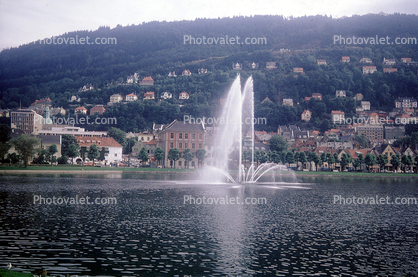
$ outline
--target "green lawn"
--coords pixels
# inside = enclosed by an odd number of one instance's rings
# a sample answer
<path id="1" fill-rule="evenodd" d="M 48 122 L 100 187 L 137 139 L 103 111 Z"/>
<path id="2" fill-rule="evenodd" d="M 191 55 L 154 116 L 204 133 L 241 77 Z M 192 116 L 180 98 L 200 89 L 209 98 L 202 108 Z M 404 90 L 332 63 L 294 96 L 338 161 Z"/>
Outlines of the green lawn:
<path id="1" fill-rule="evenodd" d="M 117 167 L 95 167 L 91 166 L 69 165 L 53 165 L 55 166 L 47 165 L 30 165 L 26 168 L 23 166 L 13 166 L 1 165 L 0 170 L 14 170 L 18 171 L 37 170 L 48 170 L 52 171 L 56 170 L 75 171 L 83 171 L 81 170 L 90 171 L 126 171 L 149 172 L 189 172 L 194 170 L 189 169 L 155 168 L 151 168 L 147 167 L 139 168 Z"/>
<path id="2" fill-rule="evenodd" d="M 29 273 L 23 273 L 11 270 L 0 269 L 0 276 L 3 277 L 33 277 L 33 274 Z"/>

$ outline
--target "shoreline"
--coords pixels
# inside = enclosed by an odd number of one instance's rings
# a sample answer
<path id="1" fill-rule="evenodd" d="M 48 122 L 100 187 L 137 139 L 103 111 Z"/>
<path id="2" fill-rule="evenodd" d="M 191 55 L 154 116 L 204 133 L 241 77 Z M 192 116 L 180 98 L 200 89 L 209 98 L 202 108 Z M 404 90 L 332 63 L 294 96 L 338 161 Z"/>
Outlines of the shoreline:
<path id="1" fill-rule="evenodd" d="M 0 175 L 31 174 L 73 174 L 77 175 L 84 174 L 147 174 L 151 175 L 160 174 L 190 175 L 200 173 L 196 170 L 180 169 L 173 169 L 169 168 L 165 169 L 148 169 L 126 168 L 103 169 L 101 168 L 90 169 L 78 168 L 59 168 L 55 167 L 54 169 L 39 169 L 41 168 L 33 169 L 18 168 L 8 169 L 0 169 Z M 297 171 L 295 173 L 296 177 L 316 177 L 349 178 L 405 178 L 409 179 L 414 178 L 418 178 L 418 174 L 414 173 L 372 173 L 364 172 L 360 173 L 342 172 L 319 172 L 311 171 L 307 172 Z"/>

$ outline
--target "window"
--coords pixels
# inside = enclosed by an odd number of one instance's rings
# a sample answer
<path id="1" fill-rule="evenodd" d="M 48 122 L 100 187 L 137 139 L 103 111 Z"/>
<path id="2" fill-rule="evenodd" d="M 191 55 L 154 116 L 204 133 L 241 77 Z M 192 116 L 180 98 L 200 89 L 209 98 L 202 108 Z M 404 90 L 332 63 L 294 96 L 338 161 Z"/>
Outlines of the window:
<path id="1" fill-rule="evenodd" d="M 173 148 L 174 148 L 172 141 L 170 144 L 170 149 Z"/>
<path id="2" fill-rule="evenodd" d="M 180 161 L 179 160 L 178 164 L 181 168 L 182 165 L 182 162 Z"/>
<path id="3" fill-rule="evenodd" d="M 195 137 L 196 139 L 194 132 L 192 135 L 192 139 L 195 140 Z"/>
<path id="4" fill-rule="evenodd" d="M 179 133 L 179 139 L 183 139 L 183 133 Z"/>
<path id="5" fill-rule="evenodd" d="M 150 137 L 148 137 L 147 140 L 150 141 Z"/>
<path id="6" fill-rule="evenodd" d="M 202 140 L 203 136 L 202 134 L 199 134 L 199 140 Z"/>
<path id="7" fill-rule="evenodd" d="M 185 139 L 188 139 L 188 133 L 185 133 Z"/>
<path id="8" fill-rule="evenodd" d="M 195 161 L 192 161 L 192 167 L 195 167 Z"/>
<path id="9" fill-rule="evenodd" d="M 186 142 L 184 147 L 187 149 L 188 147 L 188 142 L 187 144 Z"/>
<path id="10" fill-rule="evenodd" d="M 199 143 L 199 149 L 203 148 L 202 147 L 202 143 Z"/>
<path id="11" fill-rule="evenodd" d="M 174 133 L 170 133 L 170 138 L 173 139 L 174 139 Z"/>
<path id="12" fill-rule="evenodd" d="M 182 143 L 179 143 L 179 147 L 181 150 L 182 146 Z"/>
<path id="13" fill-rule="evenodd" d="M 192 143 L 192 149 L 195 149 L 195 143 Z"/>
<path id="14" fill-rule="evenodd" d="M 117 153 L 115 153 L 114 156 L 117 157 Z"/>

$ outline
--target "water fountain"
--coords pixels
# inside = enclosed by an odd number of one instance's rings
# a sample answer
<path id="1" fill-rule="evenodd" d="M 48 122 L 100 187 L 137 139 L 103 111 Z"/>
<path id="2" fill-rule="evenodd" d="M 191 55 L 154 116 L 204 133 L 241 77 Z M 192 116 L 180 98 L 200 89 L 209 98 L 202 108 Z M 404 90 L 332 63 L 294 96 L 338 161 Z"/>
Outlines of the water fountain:
<path id="1" fill-rule="evenodd" d="M 214 136 L 215 147 L 214 154 L 215 165 L 207 169 L 219 172 L 231 182 L 246 183 L 255 183 L 264 175 L 268 172 L 277 170 L 282 171 L 288 171 L 286 166 L 273 163 L 263 163 L 256 168 L 254 164 L 254 101 L 253 78 L 249 77 L 244 86 L 243 90 L 241 90 L 240 75 L 238 74 L 229 91 L 220 118 L 218 128 Z M 243 163 L 243 146 L 242 148 L 243 134 L 251 133 L 251 164 L 246 173 Z M 238 171 L 236 179 L 232 177 L 229 172 L 230 155 L 235 151 L 238 156 L 238 163 L 237 167 Z"/>

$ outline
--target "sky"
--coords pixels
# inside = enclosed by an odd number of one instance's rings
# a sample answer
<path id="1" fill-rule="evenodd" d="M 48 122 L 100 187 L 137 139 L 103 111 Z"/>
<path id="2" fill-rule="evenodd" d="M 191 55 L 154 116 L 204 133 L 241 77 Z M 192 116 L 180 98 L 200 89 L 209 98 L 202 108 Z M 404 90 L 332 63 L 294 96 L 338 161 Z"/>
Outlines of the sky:
<path id="1" fill-rule="evenodd" d="M 78 30 L 95 30 L 102 26 L 115 27 L 119 24 L 123 26 L 152 21 L 163 21 L 192 20 L 199 18 L 210 18 L 261 15 L 282 15 L 286 16 L 323 15 L 338 17 L 382 12 L 390 14 L 395 13 L 418 14 L 418 5 L 417 0 L 338 0 L 293 0 L 289 1 L 279 0 L 152 0 L 145 1 L 141 0 L 9 0 L 0 0 L 0 49 L 15 47 L 41 39 L 47 38 Z"/>

